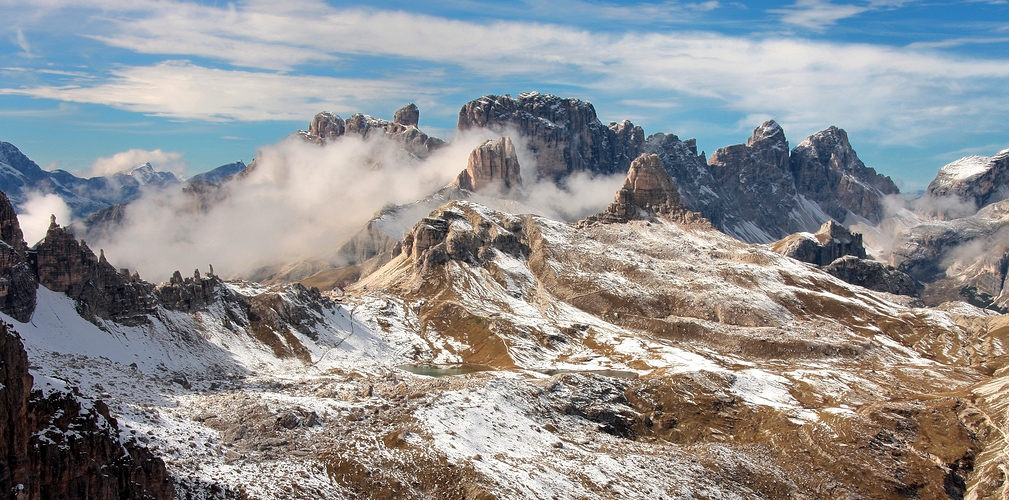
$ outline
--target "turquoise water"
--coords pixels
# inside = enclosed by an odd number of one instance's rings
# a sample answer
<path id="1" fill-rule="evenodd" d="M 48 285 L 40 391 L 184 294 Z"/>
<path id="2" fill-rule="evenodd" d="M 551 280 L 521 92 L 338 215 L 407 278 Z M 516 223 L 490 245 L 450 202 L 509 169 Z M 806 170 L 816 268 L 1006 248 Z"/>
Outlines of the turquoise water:
<path id="1" fill-rule="evenodd" d="M 462 375 L 476 372 L 493 370 L 492 368 L 480 365 L 464 364 L 442 365 L 422 364 L 416 365 L 399 365 L 398 368 L 418 375 L 436 377 L 456 375 Z"/>

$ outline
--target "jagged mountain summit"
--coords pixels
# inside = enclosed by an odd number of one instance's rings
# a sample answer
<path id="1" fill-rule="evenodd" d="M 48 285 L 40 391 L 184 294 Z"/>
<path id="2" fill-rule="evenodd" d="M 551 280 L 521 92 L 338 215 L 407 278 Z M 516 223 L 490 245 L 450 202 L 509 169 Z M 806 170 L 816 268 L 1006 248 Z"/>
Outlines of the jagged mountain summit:
<path id="1" fill-rule="evenodd" d="M 397 143 L 408 153 L 418 158 L 426 158 L 434 151 L 444 146 L 444 141 L 421 132 L 418 127 L 420 113 L 418 107 L 412 102 L 397 111 L 392 122 L 360 113 L 355 114 L 345 120 L 335 113 L 324 111 L 314 116 L 308 131 L 295 132 L 307 141 L 322 144 L 331 142 L 344 135 L 355 134 L 365 138 L 372 134 L 381 134 Z"/>
<path id="2" fill-rule="evenodd" d="M 465 104 L 459 112 L 458 131 L 486 128 L 504 134 L 515 131 L 526 140 L 536 159 L 536 169 L 530 173 L 532 178 L 547 178 L 558 182 L 575 172 L 587 172 L 604 175 L 625 172 L 634 158 L 638 155 L 644 136 L 642 129 L 626 121 L 605 126 L 599 120 L 591 103 L 573 98 L 562 98 L 549 94 L 526 92 L 513 99 L 510 95 L 488 95 Z"/>
<path id="3" fill-rule="evenodd" d="M 991 156 L 970 155 L 942 167 L 935 178 L 926 189 L 925 198 L 932 202 L 929 215 L 933 215 L 942 219 L 946 219 L 969 215 L 986 206 L 1009 197 L 1009 148 Z M 946 199 L 945 203 L 938 201 Z"/>

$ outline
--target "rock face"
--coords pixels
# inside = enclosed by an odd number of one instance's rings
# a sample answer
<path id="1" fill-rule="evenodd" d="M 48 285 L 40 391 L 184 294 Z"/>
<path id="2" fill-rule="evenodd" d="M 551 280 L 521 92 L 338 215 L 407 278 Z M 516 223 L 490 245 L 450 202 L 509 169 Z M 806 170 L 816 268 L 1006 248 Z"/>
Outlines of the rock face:
<path id="1" fill-rule="evenodd" d="M 866 257 L 861 234 L 852 233 L 842 226 L 833 221 L 827 221 L 815 234 L 801 233 L 792 235 L 772 244 L 771 249 L 783 255 L 805 262 L 821 266 L 828 265 L 838 258 L 849 255 L 862 259 Z"/>
<path id="2" fill-rule="evenodd" d="M 503 132 L 507 129 L 516 129 L 526 142 L 537 163 L 536 177 L 558 181 L 575 172 L 581 171 L 605 175 L 625 172 L 633 159 L 638 156 L 644 137 L 642 129 L 626 121 L 605 126 L 598 119 L 592 103 L 572 98 L 561 98 L 553 95 L 528 92 L 513 98 L 508 95 L 488 95 L 465 104 L 459 112 L 458 129 L 462 131 L 484 128 Z"/>
<path id="3" fill-rule="evenodd" d="M 917 296 L 923 285 L 907 274 L 889 265 L 876 261 L 859 258 L 853 255 L 848 255 L 837 259 L 823 267 L 824 271 L 846 282 L 872 290 L 899 295 Z"/>
<path id="4" fill-rule="evenodd" d="M 961 203 L 931 203 L 928 215 L 937 216 L 942 219 L 968 215 L 981 208 L 1009 197 L 1009 149 L 1005 149 L 992 156 L 981 156 L 975 155 L 962 158 L 941 168 L 936 177 L 929 185 L 926 191 L 926 199 L 937 200 L 951 198 Z"/>
<path id="5" fill-rule="evenodd" d="M 520 167 L 515 149 L 510 138 L 506 136 L 493 141 L 489 140 L 472 151 L 468 160 L 466 170 L 459 174 L 456 182 L 460 188 L 475 192 L 479 191 L 490 185 L 498 185 L 502 194 L 522 185 L 522 179 L 520 173 Z"/>
<path id="6" fill-rule="evenodd" d="M 34 311 L 36 304 L 36 291 L 38 284 L 36 277 L 27 260 L 26 247 L 16 214 L 5 193 L 0 192 L 0 310 L 19 321 L 27 322 Z"/>
<path id="7" fill-rule="evenodd" d="M 33 390 L 33 377 L 29 374 L 27 357 L 19 337 L 5 325 L 0 325 L 0 451 L 0 490 L 17 499 L 59 498 L 120 499 L 172 499 L 175 493 L 163 461 L 133 439 L 121 441 L 117 421 L 109 415 L 108 407 L 99 401 L 92 403 L 70 392 Z"/>
<path id="8" fill-rule="evenodd" d="M 845 131 L 832 126 L 809 137 L 792 150 L 789 164 L 798 193 L 819 204 L 825 212 L 836 220 L 843 222 L 849 212 L 877 224 L 884 215 L 883 197 L 900 192 L 890 178 L 876 173 L 874 169 L 866 167 L 852 148 Z"/>
<path id="9" fill-rule="evenodd" d="M 783 232 L 787 234 L 808 229 L 811 221 L 818 225 L 823 222 L 814 215 L 804 214 L 792 218 L 788 214 L 800 214 L 805 208 L 797 197 L 793 181 L 788 170 L 788 142 L 780 126 L 771 119 L 756 128 L 746 143 L 717 149 L 708 160 L 708 170 L 713 181 L 714 191 L 721 200 L 722 224 L 723 230 L 746 241 L 757 242 L 773 238 Z"/>
<path id="10" fill-rule="evenodd" d="M 222 282 L 216 275 L 211 274 L 202 277 L 199 270 L 195 270 L 192 277 L 182 278 L 180 271 L 175 271 L 169 282 L 158 285 L 154 291 L 158 301 L 165 308 L 189 313 L 206 310 L 217 298 L 217 290 L 221 288 Z"/>
<path id="11" fill-rule="evenodd" d="M 154 311 L 154 298 L 151 294 L 153 286 L 141 280 L 138 274 L 130 274 L 127 269 L 117 271 L 106 259 L 103 252 L 97 257 L 83 241 L 79 242 L 69 231 L 59 226 L 54 217 L 46 236 L 33 251 L 34 266 L 40 283 L 51 290 L 64 293 L 76 300 L 80 315 L 93 321 L 95 317 L 106 319 L 129 325 L 143 324 L 147 321 L 146 316 Z"/>
<path id="12" fill-rule="evenodd" d="M 305 140 L 319 144 L 329 143 L 345 135 L 355 134 L 366 138 L 377 132 L 382 134 L 400 144 L 404 151 L 418 158 L 425 158 L 446 144 L 443 140 L 422 133 L 417 126 L 419 118 L 419 109 L 412 103 L 398 110 L 393 122 L 358 113 L 345 120 L 338 115 L 327 111 L 321 112 L 314 117 L 308 131 L 298 131 Z"/>
<path id="13" fill-rule="evenodd" d="M 661 216 L 683 222 L 699 221 L 703 219 L 700 215 L 685 208 L 680 202 L 680 198 L 672 179 L 663 167 L 659 156 L 654 154 L 643 154 L 632 162 L 626 178 L 615 199 L 604 212 L 589 218 L 584 222 L 622 223 L 632 220 L 648 220 Z"/>
<path id="14" fill-rule="evenodd" d="M 414 259 L 414 267 L 426 273 L 452 259 L 479 266 L 492 258 L 495 250 L 518 258 L 529 254 L 529 249 L 524 240 L 522 220 L 515 218 L 508 219 L 504 225 L 491 221 L 475 208 L 483 208 L 468 202 L 455 201 L 433 212 L 418 223 L 405 235 L 401 245 L 402 252 Z"/>
<path id="15" fill-rule="evenodd" d="M 409 103 L 395 112 L 393 122 L 406 127 L 414 126 L 414 127 L 418 126 L 420 113 L 418 107 L 413 103 Z"/>

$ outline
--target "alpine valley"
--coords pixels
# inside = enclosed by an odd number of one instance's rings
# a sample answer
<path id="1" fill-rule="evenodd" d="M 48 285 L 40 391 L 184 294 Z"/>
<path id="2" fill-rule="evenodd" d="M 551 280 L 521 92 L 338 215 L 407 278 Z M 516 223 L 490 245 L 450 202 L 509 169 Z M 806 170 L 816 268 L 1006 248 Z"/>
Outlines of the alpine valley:
<path id="1" fill-rule="evenodd" d="M 188 499 L 359 498 L 513 499 L 568 498 L 999 499 L 1009 497 L 1009 238 L 1009 148 L 992 156 L 970 156 L 942 167 L 923 195 L 911 198 L 859 159 L 845 131 L 832 125 L 792 145 L 777 122 L 762 122 L 743 143 L 700 154 L 695 140 L 645 131 L 627 120 L 604 124 L 586 101 L 532 92 L 481 97 L 462 106 L 452 143 L 422 133 L 418 106 L 409 103 L 389 121 L 362 114 L 344 118 L 326 111 L 245 166 L 241 161 L 186 180 L 145 165 L 111 176 L 82 179 L 63 171 L 46 172 L 9 143 L 0 143 L 0 386 L 0 491 L 12 498 Z M 356 162 L 355 177 L 424 189 L 361 214 L 350 197 L 332 196 L 294 221 L 262 201 L 261 193 L 292 184 L 306 171 L 336 175 L 343 162 Z M 163 272 L 146 258 L 170 251 L 137 235 L 171 233 L 198 249 L 223 222 L 262 231 L 257 244 L 211 258 L 217 266 L 144 281 Z M 35 194 L 60 196 L 76 223 L 52 219 L 43 239 L 26 242 L 18 216 Z M 294 225 L 304 225 L 317 243 L 280 247 Z"/>

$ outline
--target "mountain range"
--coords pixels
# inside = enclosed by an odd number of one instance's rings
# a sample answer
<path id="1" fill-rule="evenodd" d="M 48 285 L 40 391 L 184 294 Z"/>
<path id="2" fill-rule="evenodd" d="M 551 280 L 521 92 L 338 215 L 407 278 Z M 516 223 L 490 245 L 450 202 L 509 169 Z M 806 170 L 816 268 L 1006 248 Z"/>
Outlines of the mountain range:
<path id="1" fill-rule="evenodd" d="M 92 251 L 79 236 L 117 231 L 136 200 L 74 212 L 90 224 L 69 229 L 52 220 L 44 240 L 29 246 L 19 227 L 16 198 L 31 189 L 82 194 L 45 177 L 29 184 L 30 160 L 6 144 L 3 170 L 22 182 L 0 199 L 0 355 L 1 486 L 24 498 L 810 498 L 1000 498 L 1007 493 L 1006 306 L 1007 150 L 990 157 L 969 157 L 941 168 L 922 198 L 906 202 L 893 182 L 860 162 L 844 130 L 831 126 L 791 147 L 775 121 L 760 124 L 744 143 L 698 154 L 695 141 L 666 133 L 647 135 L 628 120 L 602 125 L 589 102 L 536 93 L 476 98 L 460 110 L 458 131 L 485 135 L 447 185 L 412 203 L 386 206 L 336 248 L 313 248 L 306 259 L 251 269 L 253 280 L 223 279 L 211 268 L 156 285 L 112 264 L 118 256 Z M 373 173 L 398 162 L 417 166 L 453 145 L 420 132 L 418 107 L 407 104 L 389 121 L 357 113 L 347 120 L 326 111 L 289 139 L 324 149 L 349 141 L 388 141 L 395 152 L 368 158 Z M 162 186 L 185 193 L 193 216 L 213 212 L 245 184 L 267 183 L 260 159 Z M 579 176 L 616 177 L 609 204 L 571 221 L 533 195 L 537 185 L 572 190 Z M 151 179 L 149 165 L 128 177 L 138 179 Z"/>

